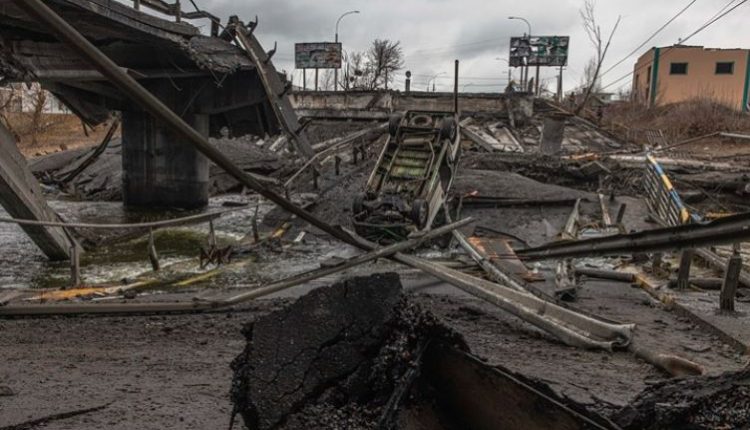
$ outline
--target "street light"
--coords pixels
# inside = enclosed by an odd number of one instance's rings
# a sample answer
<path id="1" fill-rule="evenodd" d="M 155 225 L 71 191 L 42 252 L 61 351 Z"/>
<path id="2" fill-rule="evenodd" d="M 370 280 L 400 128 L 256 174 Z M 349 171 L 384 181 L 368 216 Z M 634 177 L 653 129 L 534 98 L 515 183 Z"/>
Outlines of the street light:
<path id="1" fill-rule="evenodd" d="M 427 87 L 427 91 L 429 92 L 430 83 L 431 81 L 433 85 L 433 89 L 432 92 L 434 92 L 436 91 L 435 82 L 434 82 L 438 76 L 444 75 L 448 73 L 446 72 L 441 72 L 437 74 L 435 74 L 429 81 L 428 79 Z"/>
<path id="2" fill-rule="evenodd" d="M 347 16 L 353 14 L 358 14 L 361 12 L 357 10 L 353 10 L 343 13 L 338 19 L 336 23 L 335 38 L 335 43 L 339 43 L 339 25 L 342 19 Z M 337 91 L 339 86 L 338 77 L 338 69 L 334 69 L 334 90 Z"/>
<path id="3" fill-rule="evenodd" d="M 528 28 L 528 36 L 531 37 L 532 33 L 531 25 L 529 21 L 523 17 L 509 16 L 508 19 L 511 20 L 519 20 L 523 21 L 527 24 Z"/>
<path id="4" fill-rule="evenodd" d="M 466 88 L 470 86 L 472 86 L 475 84 L 471 83 L 467 83 L 469 84 L 464 84 L 462 90 L 462 92 L 465 92 Z"/>
<path id="5" fill-rule="evenodd" d="M 530 22 L 526 19 L 522 17 L 510 16 L 507 18 L 510 20 L 519 20 L 525 22 L 528 28 L 528 37 L 530 41 L 532 34 L 532 28 Z M 535 89 L 535 95 L 538 95 L 539 85 L 539 81 L 540 67 L 537 60 L 536 68 Z M 526 83 L 528 80 L 528 64 L 526 67 Z M 524 87 L 524 92 L 526 89 Z"/>

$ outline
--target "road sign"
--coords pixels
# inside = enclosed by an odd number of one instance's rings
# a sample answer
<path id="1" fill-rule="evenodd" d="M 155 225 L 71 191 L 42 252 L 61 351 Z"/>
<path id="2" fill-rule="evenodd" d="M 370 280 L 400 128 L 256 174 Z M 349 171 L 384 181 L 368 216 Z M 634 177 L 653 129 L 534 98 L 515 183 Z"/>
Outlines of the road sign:
<path id="1" fill-rule="evenodd" d="M 511 38 L 510 49 L 510 67 L 517 67 L 530 65 L 534 67 L 535 65 L 552 67 L 567 66 L 569 47 L 569 36 L 533 36 L 531 37 L 515 37 Z"/>
<path id="2" fill-rule="evenodd" d="M 342 47 L 341 43 L 334 43 L 325 42 L 321 43 L 299 43 L 295 44 L 295 63 L 297 69 L 340 69 L 342 65 Z"/>

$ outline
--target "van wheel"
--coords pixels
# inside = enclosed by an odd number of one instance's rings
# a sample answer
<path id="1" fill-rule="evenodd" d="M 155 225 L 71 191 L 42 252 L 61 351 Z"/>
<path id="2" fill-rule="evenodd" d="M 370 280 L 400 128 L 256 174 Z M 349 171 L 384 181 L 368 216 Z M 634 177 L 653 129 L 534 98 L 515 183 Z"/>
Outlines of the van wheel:
<path id="1" fill-rule="evenodd" d="M 442 139 L 447 139 L 451 141 L 454 141 L 456 137 L 456 131 L 457 127 L 456 124 L 455 119 L 450 117 L 442 118 L 441 125 L 441 130 L 440 135 Z"/>
<path id="2" fill-rule="evenodd" d="M 429 212 L 429 206 L 426 201 L 421 199 L 418 199 L 413 202 L 411 210 L 411 218 L 412 220 L 419 230 L 421 230 L 425 228 L 427 224 Z"/>
<path id="3" fill-rule="evenodd" d="M 352 203 L 352 213 L 354 217 L 356 217 L 361 214 L 365 211 L 364 202 L 366 197 L 364 193 L 357 193 L 354 197 Z"/>

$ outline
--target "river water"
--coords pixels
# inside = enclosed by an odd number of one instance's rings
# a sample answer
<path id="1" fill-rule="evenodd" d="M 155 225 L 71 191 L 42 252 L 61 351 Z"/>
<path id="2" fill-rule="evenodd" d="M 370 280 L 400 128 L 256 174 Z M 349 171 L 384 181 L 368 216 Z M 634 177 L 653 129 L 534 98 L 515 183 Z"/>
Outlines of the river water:
<path id="1" fill-rule="evenodd" d="M 0 224 L 0 285 L 0 289 L 57 288 L 67 286 L 70 282 L 69 262 L 50 262 L 18 225 L 10 224 Z M 87 253 L 82 257 L 82 275 L 84 284 L 122 283 L 152 269 L 147 257 L 147 238 L 143 235 L 131 239 L 103 247 Z M 131 223 L 183 217 L 187 214 L 171 213 L 159 215 L 127 212 L 119 202 L 92 202 L 50 201 L 50 206 L 69 222 L 102 223 Z M 206 244 L 209 231 L 208 222 L 196 225 L 158 230 L 155 236 L 161 267 L 169 267 L 176 263 L 195 259 L 199 254 L 200 246 Z M 235 243 L 251 231 L 250 220 L 257 204 L 254 197 L 231 195 L 212 199 L 206 212 L 225 210 L 227 201 L 249 203 L 248 207 L 236 212 L 228 213 L 213 222 L 219 244 Z M 260 203 L 259 214 L 261 218 L 272 209 L 271 205 Z M 200 272 L 196 263 L 181 270 Z M 9 216 L 1 207 L 0 215 Z"/>

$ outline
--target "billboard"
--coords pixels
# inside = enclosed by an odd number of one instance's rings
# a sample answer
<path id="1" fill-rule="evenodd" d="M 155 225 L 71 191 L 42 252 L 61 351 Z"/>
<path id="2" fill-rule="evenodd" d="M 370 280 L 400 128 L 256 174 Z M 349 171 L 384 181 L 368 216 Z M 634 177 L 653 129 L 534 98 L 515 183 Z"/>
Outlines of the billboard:
<path id="1" fill-rule="evenodd" d="M 517 67 L 529 65 L 534 67 L 535 65 L 553 67 L 566 66 L 568 61 L 569 41 L 569 36 L 533 36 L 531 37 L 515 37 L 511 38 L 510 47 L 510 63 L 511 67 Z"/>
<path id="2" fill-rule="evenodd" d="M 324 42 L 320 43 L 299 43 L 295 44 L 295 64 L 297 69 L 340 69 L 342 64 L 342 47 L 341 43 L 335 43 Z"/>

